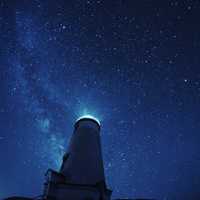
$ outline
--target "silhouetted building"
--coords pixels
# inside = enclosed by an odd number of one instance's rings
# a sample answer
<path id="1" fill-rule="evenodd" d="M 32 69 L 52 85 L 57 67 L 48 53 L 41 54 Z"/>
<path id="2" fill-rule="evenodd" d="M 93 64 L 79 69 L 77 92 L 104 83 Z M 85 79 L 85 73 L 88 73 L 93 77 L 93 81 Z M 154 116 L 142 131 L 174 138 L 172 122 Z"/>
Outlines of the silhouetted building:
<path id="1" fill-rule="evenodd" d="M 100 125 L 97 121 L 92 118 L 81 118 L 76 122 L 73 135 L 69 147 L 68 152 L 64 155 L 62 164 L 61 168 L 59 172 L 49 170 L 47 174 L 47 181 L 45 185 L 44 198 L 48 199 L 67 200 L 65 199 L 84 200 L 109 200 L 111 195 L 111 191 L 107 189 L 105 179 L 103 163 L 101 150 L 100 137 Z"/>

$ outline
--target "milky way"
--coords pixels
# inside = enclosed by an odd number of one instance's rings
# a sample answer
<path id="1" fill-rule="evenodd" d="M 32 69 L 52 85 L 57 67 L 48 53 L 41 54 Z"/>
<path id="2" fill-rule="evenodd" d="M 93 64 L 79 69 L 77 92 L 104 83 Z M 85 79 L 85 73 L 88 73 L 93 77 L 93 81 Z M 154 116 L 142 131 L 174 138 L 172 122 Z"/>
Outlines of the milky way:
<path id="1" fill-rule="evenodd" d="M 200 90 L 200 37 L 199 21 L 200 2 L 195 0 L 175 1 L 110 1 L 66 1 L 62 0 L 52 1 L 19 1 L 1 0 L 0 25 L 0 81 L 1 95 L 0 104 L 0 198 L 13 195 L 19 195 L 36 196 L 42 193 L 45 172 L 48 168 L 59 169 L 63 155 L 67 147 L 76 119 L 83 115 L 91 115 L 99 119 L 102 127 L 101 134 L 105 170 L 108 187 L 113 190 L 113 197 L 120 198 L 128 198 L 145 197 L 163 199 L 199 199 L 200 173 L 200 156 L 199 140 L 200 119 L 199 112 Z"/>

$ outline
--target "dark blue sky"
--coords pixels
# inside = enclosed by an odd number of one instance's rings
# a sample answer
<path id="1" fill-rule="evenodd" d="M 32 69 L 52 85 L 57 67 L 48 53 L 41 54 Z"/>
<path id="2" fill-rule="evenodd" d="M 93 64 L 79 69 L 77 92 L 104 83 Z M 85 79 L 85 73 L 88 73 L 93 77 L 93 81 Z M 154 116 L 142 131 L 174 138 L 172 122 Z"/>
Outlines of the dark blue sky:
<path id="1" fill-rule="evenodd" d="M 70 0 L 42 1 L 38 0 L 26 1 L 0 0 L 0 198 L 15 195 L 37 196 L 42 193 L 45 172 L 48 168 L 59 169 L 62 157 L 72 133 L 74 121 L 83 114 L 91 114 L 98 118 L 102 125 L 102 144 L 106 176 L 108 185 L 113 191 L 113 197 L 133 198 L 138 197 L 152 197 L 165 200 L 171 199 L 196 200 L 200 199 L 200 133 L 200 103 L 200 2 L 196 0 L 144 0 L 138 1 L 128 0 L 98 1 Z"/>

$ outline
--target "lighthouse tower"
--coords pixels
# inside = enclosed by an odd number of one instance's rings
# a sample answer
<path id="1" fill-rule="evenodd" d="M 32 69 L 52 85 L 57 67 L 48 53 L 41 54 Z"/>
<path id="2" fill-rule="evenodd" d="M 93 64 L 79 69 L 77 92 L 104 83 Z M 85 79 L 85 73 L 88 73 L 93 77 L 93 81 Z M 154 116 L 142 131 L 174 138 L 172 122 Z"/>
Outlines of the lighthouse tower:
<path id="1" fill-rule="evenodd" d="M 47 175 L 47 180 L 45 184 L 44 197 L 45 199 L 68 200 L 110 200 L 111 191 L 107 189 L 105 181 L 103 162 L 101 149 L 100 134 L 100 124 L 98 120 L 94 118 L 89 116 L 85 116 L 78 119 L 75 124 L 73 134 L 68 149 L 63 158 L 63 162 L 60 171 L 56 172 L 52 170 L 48 170 Z"/>

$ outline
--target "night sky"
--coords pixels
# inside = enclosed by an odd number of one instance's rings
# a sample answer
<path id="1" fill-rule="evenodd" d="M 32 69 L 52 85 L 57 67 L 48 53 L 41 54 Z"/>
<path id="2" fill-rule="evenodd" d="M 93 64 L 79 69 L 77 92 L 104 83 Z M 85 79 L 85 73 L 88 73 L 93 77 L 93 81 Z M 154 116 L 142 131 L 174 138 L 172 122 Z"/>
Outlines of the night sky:
<path id="1" fill-rule="evenodd" d="M 83 114 L 89 114 L 98 118 L 101 122 L 101 134 L 103 155 L 108 188 L 113 189 L 113 198 L 130 198 L 143 197 L 156 198 L 164 200 L 200 200 L 200 41 L 200 1 L 194 0 L 142 0 L 138 1 L 130 0 L 54 0 L 0 0 L 0 198 L 16 195 L 20 195 L 33 197 L 42 194 L 45 173 L 48 168 L 58 170 L 64 153 L 71 137 L 75 120 Z"/>

